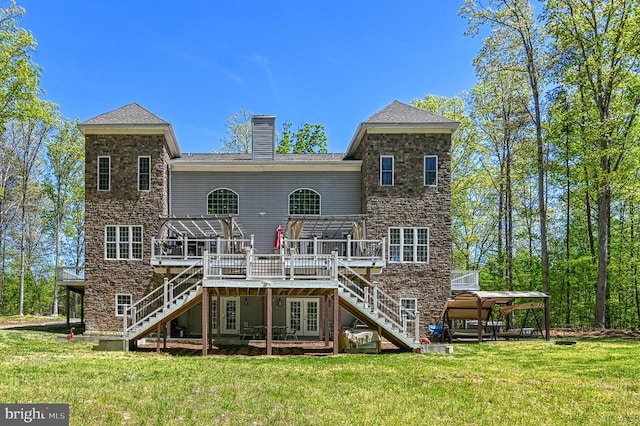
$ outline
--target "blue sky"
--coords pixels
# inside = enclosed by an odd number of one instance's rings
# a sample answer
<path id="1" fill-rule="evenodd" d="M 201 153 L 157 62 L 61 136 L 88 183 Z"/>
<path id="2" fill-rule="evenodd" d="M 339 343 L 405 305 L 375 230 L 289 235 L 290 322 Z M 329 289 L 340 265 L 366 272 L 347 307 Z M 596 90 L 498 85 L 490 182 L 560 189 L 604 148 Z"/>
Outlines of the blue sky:
<path id="1" fill-rule="evenodd" d="M 471 62 L 478 52 L 481 41 L 463 35 L 468 23 L 457 15 L 464 0 L 350 1 L 258 1 L 70 0 L 17 0 L 27 11 L 18 24 L 32 32 L 39 45 L 33 59 L 43 68 L 41 83 L 46 98 L 58 104 L 65 117 L 82 121 L 135 101 L 172 124 L 183 153 L 220 150 L 226 117 L 243 109 L 259 114 L 276 114 L 278 130 L 284 121 L 291 121 L 295 128 L 304 122 L 324 124 L 331 152 L 344 152 L 359 123 L 395 99 L 408 103 L 427 94 L 454 96 L 474 87 L 475 75 Z"/>

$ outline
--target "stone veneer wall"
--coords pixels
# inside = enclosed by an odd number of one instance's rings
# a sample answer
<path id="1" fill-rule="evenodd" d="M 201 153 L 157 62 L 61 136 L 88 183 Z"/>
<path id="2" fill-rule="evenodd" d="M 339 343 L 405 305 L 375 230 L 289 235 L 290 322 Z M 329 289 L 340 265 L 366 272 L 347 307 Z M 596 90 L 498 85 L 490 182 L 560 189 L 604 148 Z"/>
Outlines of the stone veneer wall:
<path id="1" fill-rule="evenodd" d="M 115 316 L 115 294 L 120 293 L 131 294 L 134 303 L 152 288 L 162 282 L 162 275 L 155 274 L 150 264 L 151 240 L 158 232 L 159 216 L 168 212 L 168 150 L 162 135 L 85 135 L 85 209 L 86 215 L 85 268 L 85 308 L 86 334 L 122 333 L 122 317 Z M 104 234 L 106 225 L 143 225 L 143 260 L 106 260 L 104 256 Z M 111 156 L 111 180 L 110 191 L 97 191 L 97 156 Z M 138 156 L 151 156 L 151 191 L 137 191 Z"/>
<path id="2" fill-rule="evenodd" d="M 429 227 L 429 263 L 388 263 L 382 274 L 374 277 L 385 291 L 397 298 L 417 298 L 422 326 L 437 321 L 441 314 L 444 300 L 450 296 L 452 255 L 451 202 L 451 136 L 447 134 L 366 134 L 358 155 L 363 159 L 362 174 L 362 203 L 364 211 L 367 215 L 367 238 L 386 238 L 388 247 L 388 227 Z M 438 155 L 438 187 L 424 187 L 424 155 Z M 380 155 L 394 155 L 394 186 L 380 186 Z"/>

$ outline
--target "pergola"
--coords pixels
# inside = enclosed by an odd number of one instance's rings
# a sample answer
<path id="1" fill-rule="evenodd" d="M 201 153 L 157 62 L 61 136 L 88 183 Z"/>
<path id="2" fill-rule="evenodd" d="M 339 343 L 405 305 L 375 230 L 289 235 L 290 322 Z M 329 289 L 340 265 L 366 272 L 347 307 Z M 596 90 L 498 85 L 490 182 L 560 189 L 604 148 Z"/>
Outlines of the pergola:
<path id="1" fill-rule="evenodd" d="M 507 305 L 509 309 L 502 308 L 503 312 L 508 312 L 518 310 L 520 306 L 530 309 L 535 308 L 536 304 L 530 302 L 538 300 L 541 300 L 544 314 L 544 332 L 545 340 L 549 340 L 550 319 L 549 314 L 549 295 L 541 292 L 531 291 L 466 291 L 460 293 L 450 300 L 446 301 L 443 311 L 442 316 L 443 323 L 447 321 L 455 319 L 464 320 L 477 320 L 477 330 L 478 342 L 481 342 L 483 337 L 483 329 L 482 322 L 490 319 L 492 310 L 495 305 Z M 529 302 L 521 305 L 516 304 L 516 301 L 522 301 Z"/>

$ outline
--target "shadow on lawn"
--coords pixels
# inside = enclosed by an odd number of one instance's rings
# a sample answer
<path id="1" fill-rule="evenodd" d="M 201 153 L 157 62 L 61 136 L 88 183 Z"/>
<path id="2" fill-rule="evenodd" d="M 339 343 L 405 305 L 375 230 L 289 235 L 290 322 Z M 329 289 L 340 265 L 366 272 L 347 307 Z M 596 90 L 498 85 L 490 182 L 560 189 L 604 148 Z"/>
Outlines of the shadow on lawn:
<path id="1" fill-rule="evenodd" d="M 34 324 L 19 324 L 2 327 L 7 330 L 16 330 L 35 331 L 46 332 L 56 334 L 65 334 L 69 333 L 69 329 L 64 322 L 58 322 L 54 323 Z M 78 335 L 84 333 L 84 327 L 81 323 L 77 323 L 71 322 L 69 327 L 74 327 L 74 334 Z"/>

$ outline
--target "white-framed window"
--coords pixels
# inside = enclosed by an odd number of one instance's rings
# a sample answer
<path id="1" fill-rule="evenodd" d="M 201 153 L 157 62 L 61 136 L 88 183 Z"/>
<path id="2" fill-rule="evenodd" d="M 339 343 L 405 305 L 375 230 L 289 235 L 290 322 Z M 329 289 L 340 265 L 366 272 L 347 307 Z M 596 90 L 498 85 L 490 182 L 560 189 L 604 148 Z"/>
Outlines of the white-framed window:
<path id="1" fill-rule="evenodd" d="M 126 294 L 118 293 L 115 297 L 115 305 L 116 309 L 115 310 L 116 316 L 123 316 L 125 311 L 127 307 L 131 306 L 132 302 L 132 294 Z"/>
<path id="2" fill-rule="evenodd" d="M 143 231 L 142 226 L 136 225 L 131 226 L 113 225 L 107 225 L 105 228 L 105 259 L 122 260 L 141 260 L 143 255 Z"/>
<path id="3" fill-rule="evenodd" d="M 209 193 L 207 197 L 207 212 L 212 215 L 221 214 L 238 214 L 239 210 L 239 196 L 235 191 L 225 188 L 219 188 Z"/>
<path id="4" fill-rule="evenodd" d="M 389 227 L 389 262 L 412 263 L 429 263 L 429 229 L 422 227 Z"/>
<path id="5" fill-rule="evenodd" d="M 311 189 L 298 189 L 289 194 L 289 215 L 320 215 L 321 211 L 321 198 L 319 193 Z"/>
<path id="6" fill-rule="evenodd" d="M 110 191 L 110 156 L 98 156 L 97 171 L 97 191 Z"/>
<path id="7" fill-rule="evenodd" d="M 380 186 L 394 186 L 394 156 L 380 156 Z"/>
<path id="8" fill-rule="evenodd" d="M 138 191 L 150 191 L 151 171 L 151 156 L 138 156 Z"/>
<path id="9" fill-rule="evenodd" d="M 424 156 L 424 186 L 437 186 L 438 156 L 430 155 L 432 156 Z"/>
<path id="10" fill-rule="evenodd" d="M 417 298 L 400 298 L 400 317 L 409 321 L 415 320 L 416 316 L 417 306 Z"/>

